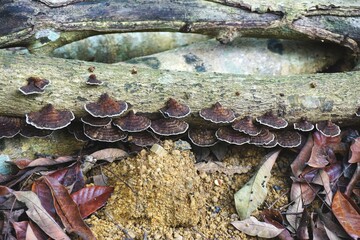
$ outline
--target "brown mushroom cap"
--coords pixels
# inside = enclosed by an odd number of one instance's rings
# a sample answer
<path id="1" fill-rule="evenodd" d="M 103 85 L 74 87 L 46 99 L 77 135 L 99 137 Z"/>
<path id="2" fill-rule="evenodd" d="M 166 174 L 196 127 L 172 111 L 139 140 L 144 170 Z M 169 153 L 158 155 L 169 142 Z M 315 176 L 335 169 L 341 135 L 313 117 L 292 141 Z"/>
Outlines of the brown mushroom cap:
<path id="1" fill-rule="evenodd" d="M 23 124 L 21 118 L 13 117 L 0 116 L 0 139 L 3 138 L 9 138 L 13 137 L 19 133 Z"/>
<path id="2" fill-rule="evenodd" d="M 197 146 L 202 147 L 209 147 L 215 145 L 218 141 L 218 140 L 215 134 L 216 131 L 212 129 L 207 129 L 197 128 L 195 129 L 189 129 L 188 134 L 188 136 L 192 143 Z"/>
<path id="3" fill-rule="evenodd" d="M 96 117 L 102 117 L 100 118 L 109 117 L 113 117 L 118 116 L 125 112 L 128 108 L 128 104 L 126 102 L 122 101 L 117 101 L 109 97 L 108 93 L 103 93 L 99 98 L 97 102 L 93 102 L 85 104 L 84 106 L 85 110 L 93 116 Z"/>
<path id="4" fill-rule="evenodd" d="M 31 77 L 27 79 L 27 85 L 25 86 L 20 87 L 19 90 L 21 92 L 25 95 L 36 94 L 43 93 L 45 88 L 50 84 L 50 81 L 46 79 L 44 79 L 37 77 Z"/>
<path id="5" fill-rule="evenodd" d="M 33 126 L 28 124 L 23 124 L 25 125 L 21 128 L 20 135 L 27 138 L 36 137 L 40 137 L 38 138 L 45 137 L 46 137 L 52 134 L 53 132 L 52 130 L 38 129 L 37 128 Z"/>
<path id="6" fill-rule="evenodd" d="M 99 127 L 107 125 L 111 123 L 112 119 L 108 117 L 102 118 L 93 117 L 92 115 L 88 115 L 83 117 L 82 116 L 81 121 L 84 123 L 91 126 Z"/>
<path id="7" fill-rule="evenodd" d="M 352 144 L 350 148 L 351 152 L 351 157 L 348 162 L 351 163 L 359 163 L 360 161 L 360 137 L 356 138 L 355 138 L 353 143 Z"/>
<path id="8" fill-rule="evenodd" d="M 102 81 L 98 80 L 95 74 L 90 74 L 86 82 L 86 84 L 91 85 L 102 85 L 103 83 Z"/>
<path id="9" fill-rule="evenodd" d="M 266 145 L 271 143 L 275 139 L 275 135 L 268 130 L 269 129 L 263 128 L 260 133 L 256 136 L 250 136 L 250 144 L 259 145 Z"/>
<path id="10" fill-rule="evenodd" d="M 73 134 L 78 141 L 80 141 L 85 142 L 91 140 L 84 134 L 83 125 L 85 125 L 81 122 L 77 121 L 73 121 L 67 128 L 69 132 L 69 133 Z"/>
<path id="11" fill-rule="evenodd" d="M 339 126 L 335 124 L 330 120 L 326 121 L 322 121 L 318 123 L 316 123 L 316 129 L 325 136 L 328 137 L 334 137 L 340 135 L 341 131 Z"/>
<path id="12" fill-rule="evenodd" d="M 256 121 L 262 124 L 272 128 L 279 129 L 287 127 L 288 123 L 285 119 L 274 115 L 270 110 L 269 112 L 267 112 L 261 116 L 256 118 Z"/>
<path id="13" fill-rule="evenodd" d="M 234 121 L 235 119 L 235 114 L 231 109 L 223 107 L 219 102 L 217 102 L 210 108 L 201 109 L 199 112 L 199 114 L 203 119 L 216 123 L 230 123 Z"/>
<path id="14" fill-rule="evenodd" d="M 300 145 L 302 141 L 302 137 L 301 136 L 298 132 L 294 131 L 282 131 L 275 135 L 279 146 L 286 148 L 292 148 L 296 147 Z"/>
<path id="15" fill-rule="evenodd" d="M 69 125 L 74 118 L 75 118 L 74 114 L 70 111 L 66 110 L 56 110 L 53 106 L 52 104 L 48 104 L 42 108 L 39 112 L 31 112 L 26 114 L 26 123 L 30 124 L 39 129 L 55 130 L 63 128 Z"/>
<path id="16" fill-rule="evenodd" d="M 246 143 L 249 143 L 250 139 L 250 136 L 235 130 L 229 127 L 220 127 L 216 132 L 215 134 L 218 139 L 225 142 L 232 144 L 238 145 L 242 145 Z"/>
<path id="17" fill-rule="evenodd" d="M 245 116 L 244 118 L 239 119 L 235 119 L 235 120 L 232 124 L 232 128 L 235 130 L 242 132 L 251 136 L 255 136 L 259 134 L 261 131 L 261 127 L 256 126 L 253 122 L 253 118 L 249 116 Z"/>
<path id="18" fill-rule="evenodd" d="M 151 121 L 151 123 L 150 127 L 154 133 L 164 136 L 168 136 L 181 134 L 186 132 L 189 126 L 186 122 L 181 120 L 175 119 L 171 118 L 173 119 L 159 119 Z"/>
<path id="19" fill-rule="evenodd" d="M 170 99 L 166 102 L 166 106 L 162 108 L 159 110 L 163 115 L 164 117 L 181 118 L 185 117 L 190 114 L 191 111 L 189 106 L 186 105 L 179 102 L 173 98 L 168 98 Z"/>
<path id="20" fill-rule="evenodd" d="M 299 130 L 304 132 L 311 131 L 314 129 L 314 125 L 312 123 L 308 122 L 306 118 L 304 117 L 302 117 L 299 122 L 294 123 L 294 129 Z"/>
<path id="21" fill-rule="evenodd" d="M 141 147 L 146 147 L 151 146 L 157 143 L 159 143 L 160 140 L 152 133 L 148 131 L 144 131 L 142 132 L 136 132 L 132 133 L 128 136 L 127 141 Z"/>
<path id="22" fill-rule="evenodd" d="M 144 116 L 139 116 L 135 114 L 133 110 L 131 110 L 124 116 L 113 120 L 113 124 L 119 128 L 123 131 L 134 132 L 140 132 L 145 130 L 149 128 L 152 121 Z"/>
<path id="23" fill-rule="evenodd" d="M 89 138 L 92 140 L 106 142 L 116 142 L 122 140 L 123 140 L 127 137 L 127 133 L 122 131 L 118 128 L 114 126 L 111 124 L 101 127 L 95 127 L 88 125 L 84 124 L 84 134 Z"/>
<path id="24" fill-rule="evenodd" d="M 273 141 L 272 141 L 267 144 L 261 145 L 262 147 L 267 148 L 273 148 L 277 146 L 278 144 L 277 137 L 274 133 L 275 136 Z"/>

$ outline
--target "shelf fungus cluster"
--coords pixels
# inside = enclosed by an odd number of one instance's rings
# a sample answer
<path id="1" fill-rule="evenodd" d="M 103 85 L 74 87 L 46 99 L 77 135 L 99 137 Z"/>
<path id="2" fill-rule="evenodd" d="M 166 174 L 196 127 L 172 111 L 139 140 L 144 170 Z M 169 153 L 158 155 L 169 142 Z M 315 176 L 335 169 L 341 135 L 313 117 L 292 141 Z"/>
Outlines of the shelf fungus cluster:
<path id="1" fill-rule="evenodd" d="M 316 128 L 319 133 L 326 137 L 337 137 L 340 133 L 340 128 L 330 120 L 319 122 L 314 125 L 305 118 L 302 118 L 291 127 L 285 119 L 276 115 L 270 111 L 260 116 L 239 116 L 230 108 L 224 107 L 218 101 L 210 107 L 204 108 L 199 111 L 199 116 L 206 121 L 211 122 L 212 128 L 206 128 L 201 126 L 191 127 L 185 120 L 191 112 L 190 107 L 170 97 L 159 109 L 156 119 L 149 119 L 146 114 L 137 113 L 130 104 L 124 101 L 114 99 L 104 92 L 95 102 L 85 103 L 84 108 L 88 114 L 75 121 L 74 114 L 68 110 L 59 110 L 49 103 L 37 112 L 30 112 L 25 115 L 25 119 L 17 117 L 0 117 L 0 138 L 11 138 L 18 134 L 27 137 L 44 137 L 49 135 L 55 130 L 66 128 L 79 140 L 86 141 L 90 140 L 104 142 L 126 141 L 142 147 L 150 146 L 167 137 L 188 138 L 194 145 L 202 147 L 210 147 L 221 141 L 236 145 L 251 144 L 268 148 L 278 146 L 286 148 L 293 148 L 301 145 L 304 139 L 301 132 L 309 132 Z M 358 108 L 356 115 L 360 116 Z"/>

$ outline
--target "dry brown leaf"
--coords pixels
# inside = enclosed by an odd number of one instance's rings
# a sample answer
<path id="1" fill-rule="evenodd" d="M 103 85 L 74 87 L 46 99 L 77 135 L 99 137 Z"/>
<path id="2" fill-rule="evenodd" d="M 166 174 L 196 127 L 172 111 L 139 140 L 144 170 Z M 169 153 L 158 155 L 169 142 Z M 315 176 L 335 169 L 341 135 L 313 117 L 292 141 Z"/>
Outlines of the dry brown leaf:
<path id="1" fill-rule="evenodd" d="M 63 230 L 47 212 L 42 206 L 40 201 L 37 195 L 30 191 L 16 191 L 12 193 L 16 196 L 17 200 L 25 203 L 28 209 L 26 212 L 30 219 L 31 219 L 49 236 L 54 239 L 66 239 L 70 240 Z"/>
<path id="2" fill-rule="evenodd" d="M 49 176 L 55 179 L 61 184 L 68 188 L 68 189 L 71 188 L 69 192 L 74 192 L 79 190 L 85 186 L 85 182 L 83 174 L 81 170 L 81 168 L 80 163 L 76 163 L 68 167 L 60 169 L 48 175 Z"/>
<path id="3" fill-rule="evenodd" d="M 62 156 L 55 159 L 49 158 L 38 158 L 34 160 L 24 159 L 16 159 L 12 161 L 15 163 L 18 168 L 22 169 L 30 167 L 43 166 L 48 166 L 55 165 L 68 162 L 71 161 L 75 161 L 75 159 L 71 156 Z"/>
<path id="4" fill-rule="evenodd" d="M 235 221 L 230 223 L 237 229 L 243 232 L 248 235 L 252 236 L 256 236 L 264 238 L 273 238 L 279 235 L 284 229 L 280 229 L 271 224 L 265 222 L 261 222 L 256 219 L 255 217 L 251 216 L 249 216 L 251 217 L 241 221 Z"/>
<path id="5" fill-rule="evenodd" d="M 292 172 L 295 177 L 299 177 L 306 165 L 306 162 L 310 159 L 312 148 L 314 144 L 313 139 L 311 133 L 308 138 L 306 143 L 299 153 L 296 158 L 291 164 L 290 167 L 291 165 Z"/>
<path id="6" fill-rule="evenodd" d="M 116 160 L 124 158 L 128 156 L 128 153 L 122 150 L 123 149 L 113 148 L 106 148 L 108 149 L 103 149 L 95 152 L 90 155 L 91 156 L 95 159 L 100 160 L 105 160 L 109 162 L 112 162 Z"/>
<path id="7" fill-rule="evenodd" d="M 111 195 L 114 189 L 113 187 L 101 186 L 88 186 L 90 187 L 83 188 L 75 193 L 71 194 L 71 196 L 75 203 L 78 205 L 82 218 L 86 218 L 87 217 L 98 209 L 105 205 L 108 199 Z"/>
<path id="8" fill-rule="evenodd" d="M 28 221 L 23 221 L 19 222 L 12 222 L 13 226 L 15 230 L 17 240 L 25 240 L 26 238 L 26 232 L 28 225 Z"/>
<path id="9" fill-rule="evenodd" d="M 348 234 L 354 239 L 356 239 L 360 238 L 360 211 L 356 204 L 353 201 L 353 200 L 348 197 L 344 194 L 339 191 L 337 191 L 333 199 L 332 210 L 335 216 Z"/>
<path id="10" fill-rule="evenodd" d="M 65 186 L 61 185 L 57 180 L 52 178 L 46 175 L 44 178 L 45 183 L 50 187 L 54 200 L 54 205 L 57 213 L 61 219 L 67 231 L 71 233 L 75 233 L 84 239 L 95 239 L 95 237 L 89 228 L 82 219 L 80 212 L 76 204 L 72 199 Z"/>
<path id="11" fill-rule="evenodd" d="M 303 200 L 302 200 L 300 183 L 292 183 L 290 195 L 290 200 L 294 203 L 288 207 L 286 214 L 286 218 L 291 226 L 296 230 L 298 229 L 300 223 L 301 217 L 301 213 L 303 212 L 304 208 Z"/>
<path id="12" fill-rule="evenodd" d="M 209 173 L 213 173 L 217 172 L 222 173 L 229 175 L 240 174 L 246 173 L 251 170 L 251 166 L 230 166 L 224 163 L 224 162 L 215 161 L 211 161 L 206 163 L 204 162 L 200 162 L 195 164 L 195 167 L 197 171 Z"/>

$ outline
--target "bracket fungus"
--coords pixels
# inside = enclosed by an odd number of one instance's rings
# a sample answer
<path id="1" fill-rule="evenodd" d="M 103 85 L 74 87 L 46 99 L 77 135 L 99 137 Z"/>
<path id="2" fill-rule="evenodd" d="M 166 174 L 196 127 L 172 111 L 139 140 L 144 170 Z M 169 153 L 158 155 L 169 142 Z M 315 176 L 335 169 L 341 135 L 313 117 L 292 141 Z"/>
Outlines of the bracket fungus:
<path id="1" fill-rule="evenodd" d="M 284 148 L 292 148 L 300 146 L 302 142 L 302 138 L 300 134 L 296 131 L 282 131 L 281 133 L 277 134 L 276 133 L 276 137 L 278 145 Z"/>
<path id="2" fill-rule="evenodd" d="M 0 139 L 3 138 L 10 138 L 16 136 L 20 131 L 23 124 L 22 121 L 22 119 L 17 117 L 12 117 L 0 116 Z"/>
<path id="3" fill-rule="evenodd" d="M 189 115 L 191 111 L 190 107 L 185 104 L 183 104 L 179 102 L 173 98 L 169 98 L 167 102 L 166 101 L 166 106 L 158 110 L 163 114 L 164 117 L 169 118 L 167 117 L 177 118 L 181 118 L 185 117 Z"/>
<path id="4" fill-rule="evenodd" d="M 235 130 L 229 127 L 220 127 L 216 132 L 215 134 L 218 139 L 225 142 L 232 144 L 238 145 L 242 145 L 246 143 L 249 143 L 250 139 L 250 136 Z"/>
<path id="5" fill-rule="evenodd" d="M 95 74 L 90 74 L 86 82 L 87 85 L 91 85 L 96 86 L 102 85 L 103 83 L 102 81 L 98 80 Z"/>
<path id="6" fill-rule="evenodd" d="M 196 129 L 192 128 L 193 129 L 189 129 L 188 133 L 188 137 L 194 145 L 201 147 L 207 147 L 214 146 L 218 141 L 218 140 L 215 134 L 216 131 L 211 129 L 207 129 L 197 128 Z"/>
<path id="7" fill-rule="evenodd" d="M 248 143 L 255 145 L 267 145 L 271 143 L 275 139 L 275 135 L 268 130 L 269 129 L 263 128 L 259 134 L 255 136 L 250 136 L 250 142 Z"/>
<path id="8" fill-rule="evenodd" d="M 68 132 L 74 135 L 75 138 L 79 141 L 86 142 L 90 140 L 84 133 L 83 125 L 85 125 L 81 122 L 77 121 L 73 121 L 67 128 Z"/>
<path id="9" fill-rule="evenodd" d="M 69 125 L 75 118 L 74 114 L 71 111 L 67 110 L 56 110 L 52 104 L 47 104 L 47 105 L 43 107 L 40 111 L 36 112 L 31 112 L 26 114 L 26 123 L 30 124 L 39 129 L 53 130 L 57 130 L 65 127 Z"/>
<path id="10" fill-rule="evenodd" d="M 96 117 L 102 117 L 100 118 L 111 117 L 119 116 L 123 113 L 128 109 L 128 104 L 124 101 L 117 101 L 113 99 L 106 93 L 103 93 L 99 98 L 97 102 L 93 102 L 85 104 L 84 106 L 85 110 L 93 116 Z"/>
<path id="11" fill-rule="evenodd" d="M 235 120 L 232 124 L 232 128 L 235 130 L 242 132 L 251 136 L 255 136 L 259 134 L 261 131 L 261 127 L 255 125 L 253 121 L 253 118 L 249 116 L 246 116 L 240 119 L 235 119 Z"/>
<path id="12" fill-rule="evenodd" d="M 81 121 L 86 124 L 91 126 L 98 127 L 104 126 L 110 124 L 112 120 L 112 119 L 108 117 L 102 118 L 93 117 L 92 115 L 88 115 L 86 116 L 81 118 Z"/>
<path id="13" fill-rule="evenodd" d="M 172 119 L 159 119 L 151 121 L 151 123 L 150 127 L 154 133 L 158 134 L 159 135 L 166 136 L 177 135 L 182 134 L 186 132 L 189 126 L 189 124 L 184 121 L 176 119 L 170 118 Z"/>
<path id="14" fill-rule="evenodd" d="M 201 109 L 199 112 L 199 115 L 204 119 L 210 121 L 214 123 L 230 123 L 234 121 L 235 119 L 235 115 L 234 111 L 228 108 L 223 107 L 219 102 L 216 102 L 212 107 L 208 108 Z"/>
<path id="15" fill-rule="evenodd" d="M 123 131 L 132 132 L 140 132 L 145 130 L 149 128 L 151 124 L 151 120 L 144 116 L 140 116 L 135 114 L 133 110 L 131 110 L 124 116 L 113 120 L 113 124 L 119 128 Z"/>
<path id="16" fill-rule="evenodd" d="M 326 120 L 328 121 L 323 121 L 316 123 L 316 129 L 325 136 L 328 137 L 334 137 L 340 135 L 341 131 L 339 126 L 335 124 L 330 120 Z"/>
<path id="17" fill-rule="evenodd" d="M 122 140 L 123 140 L 127 137 L 127 133 L 122 131 L 118 128 L 114 126 L 111 124 L 101 127 L 95 127 L 88 125 L 84 124 L 84 133 L 86 136 L 92 140 L 96 141 L 107 142 L 116 142 Z"/>
<path id="18" fill-rule="evenodd" d="M 263 125 L 276 129 L 279 129 L 287 127 L 288 123 L 285 119 L 277 116 L 272 113 L 272 111 L 268 111 L 270 112 L 267 112 L 261 116 L 256 118 L 256 121 Z"/>
<path id="19" fill-rule="evenodd" d="M 152 133 L 148 131 L 145 131 L 141 132 L 135 132 L 128 135 L 127 141 L 141 147 L 148 147 L 160 142 L 160 140 Z"/>
<path id="20" fill-rule="evenodd" d="M 27 138 L 36 137 L 40 137 L 38 138 L 45 137 L 46 137 L 52 134 L 53 132 L 52 130 L 38 129 L 37 128 L 33 126 L 28 124 L 23 124 L 25 125 L 21 128 L 20 135 Z"/>
<path id="21" fill-rule="evenodd" d="M 299 122 L 294 123 L 294 129 L 299 130 L 305 132 L 312 131 L 314 129 L 314 125 L 312 123 L 308 122 L 306 117 L 302 117 Z"/>
<path id="22" fill-rule="evenodd" d="M 19 91 L 25 95 L 35 94 L 39 94 L 44 92 L 44 90 L 50 83 L 50 81 L 46 79 L 44 79 L 37 77 L 29 77 L 27 80 L 27 85 L 23 86 L 19 88 Z"/>

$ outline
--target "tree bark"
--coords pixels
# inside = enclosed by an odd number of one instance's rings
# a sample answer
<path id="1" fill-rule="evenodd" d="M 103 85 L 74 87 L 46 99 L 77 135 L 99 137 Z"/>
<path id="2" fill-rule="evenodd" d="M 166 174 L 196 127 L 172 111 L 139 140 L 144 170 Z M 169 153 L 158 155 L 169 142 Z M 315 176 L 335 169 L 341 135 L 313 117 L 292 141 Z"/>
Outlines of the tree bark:
<path id="1" fill-rule="evenodd" d="M 50 1 L 43 0 L 47 5 L 39 1 L 25 0 L 4 0 L 5 2 L 0 8 L 0 22 L 5 24 L 0 24 L 0 47 L 15 46 L 21 45 L 30 48 L 32 52 L 49 53 L 55 48 L 76 40 L 89 36 L 98 34 L 120 32 L 147 31 L 175 31 L 207 34 L 218 37 L 226 41 L 236 35 L 251 37 L 269 37 L 293 39 L 314 39 L 333 42 L 346 47 L 357 53 L 360 40 L 360 25 L 358 24 L 360 16 L 360 3 L 353 1 L 328 1 L 310 2 L 304 1 L 276 1 L 264 4 L 262 0 L 242 1 L 215 0 L 211 1 L 198 0 L 178 1 L 125 1 L 121 0 L 106 2 L 100 0 L 88 1 L 69 0 L 64 2 L 65 6 L 53 8 L 48 6 Z"/>
<path id="2" fill-rule="evenodd" d="M 360 105 L 359 92 L 360 72 L 337 73 L 274 77 L 245 76 L 230 74 L 176 72 L 139 68 L 137 74 L 131 74 L 132 66 L 125 64 L 114 65 L 53 58 L 41 56 L 12 54 L 7 51 L 0 51 L 0 115 L 24 116 L 25 113 L 38 110 L 47 103 L 53 103 L 57 109 L 71 109 L 77 117 L 85 115 L 83 105 L 91 101 L 96 101 L 100 94 L 106 92 L 118 100 L 124 100 L 132 104 L 134 109 L 139 112 L 149 113 L 158 111 L 170 96 L 187 103 L 195 114 L 186 120 L 194 124 L 203 124 L 196 115 L 199 110 L 219 101 L 226 107 L 230 107 L 241 116 L 247 115 L 258 116 L 270 110 L 284 117 L 292 123 L 305 115 L 312 122 L 330 119 L 341 124 L 352 124 L 360 121 L 359 117 L 355 118 L 355 112 Z M 31 76 L 38 76 L 50 80 L 51 84 L 43 94 L 34 96 L 23 96 L 17 89 L 26 84 L 26 79 Z M 95 87 L 84 84 L 89 74 L 88 69 L 91 65 L 96 67 L 95 73 L 100 80 L 104 81 L 104 85 Z"/>

